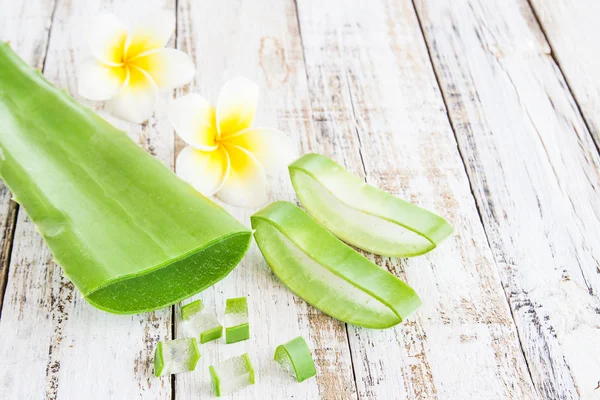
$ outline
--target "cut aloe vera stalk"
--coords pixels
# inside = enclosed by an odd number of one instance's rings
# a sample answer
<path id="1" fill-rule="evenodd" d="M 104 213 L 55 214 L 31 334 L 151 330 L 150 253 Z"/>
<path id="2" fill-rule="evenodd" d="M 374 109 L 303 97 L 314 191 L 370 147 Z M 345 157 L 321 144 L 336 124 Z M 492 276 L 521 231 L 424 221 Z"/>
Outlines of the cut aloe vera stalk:
<path id="1" fill-rule="evenodd" d="M 66 275 L 82 293 L 86 300 L 98 308 L 115 313 L 136 313 L 158 309 L 185 299 L 224 278 L 238 263 L 248 248 L 252 233 L 220 207 L 201 195 L 189 185 L 181 180 L 159 161 L 140 148 L 128 137 L 92 111 L 46 81 L 40 73 L 29 67 L 5 44 L 0 44 L 0 175 L 38 229 Z"/>
<path id="2" fill-rule="evenodd" d="M 316 375 L 316 371 L 314 362 L 307 344 L 303 337 L 298 337 L 290 341 L 277 347 L 274 356 L 274 360 L 278 362 L 285 370 L 295 377 L 298 382 L 301 382 Z"/>
<path id="3" fill-rule="evenodd" d="M 226 329 L 226 343 L 233 343 L 249 339 L 250 334 L 249 331 L 248 308 L 246 297 L 242 297 L 238 298 L 226 299 L 225 323 Z"/>
<path id="4" fill-rule="evenodd" d="M 199 299 L 187 304 L 182 306 L 181 309 L 181 314 L 182 320 L 189 320 L 194 316 L 195 316 L 199 313 L 204 309 L 204 305 L 200 299 Z"/>
<path id="5" fill-rule="evenodd" d="M 243 354 L 243 355 L 229 359 L 215 366 L 210 366 L 209 369 L 215 391 L 218 397 L 219 396 L 230 393 L 244 387 L 255 383 L 255 379 L 254 370 L 250 359 L 247 353 Z"/>
<path id="6" fill-rule="evenodd" d="M 197 300 L 181 307 L 181 312 L 184 330 L 191 336 L 199 336 L 202 344 L 222 337 L 223 327 L 214 316 L 202 312 L 204 308 L 204 306 L 201 300 Z"/>
<path id="7" fill-rule="evenodd" d="M 367 259 L 339 240 L 316 221 L 296 206 L 288 202 L 279 201 L 271 204 L 251 217 L 256 242 L 271 269 L 286 286 L 300 297 L 323 312 L 335 318 L 348 323 L 369 328 L 386 328 L 396 325 L 418 308 L 421 303 L 419 297 L 411 287 L 396 277 Z"/>
<path id="8" fill-rule="evenodd" d="M 384 256 L 407 257 L 420 255 L 431 251 L 443 240 L 452 234 L 453 228 L 441 217 L 422 208 L 391 195 L 373 186 L 367 184 L 360 178 L 352 174 L 336 163 L 326 157 L 316 154 L 305 154 L 289 166 L 290 176 L 296 192 L 302 204 L 313 217 L 338 237 L 346 242 L 366 251 Z"/>
<path id="9" fill-rule="evenodd" d="M 154 362 L 155 376 L 161 376 L 194 370 L 200 357 L 200 353 L 195 338 L 186 338 L 184 339 L 179 339 L 162 342 L 158 342 L 155 352 L 155 358 Z"/>

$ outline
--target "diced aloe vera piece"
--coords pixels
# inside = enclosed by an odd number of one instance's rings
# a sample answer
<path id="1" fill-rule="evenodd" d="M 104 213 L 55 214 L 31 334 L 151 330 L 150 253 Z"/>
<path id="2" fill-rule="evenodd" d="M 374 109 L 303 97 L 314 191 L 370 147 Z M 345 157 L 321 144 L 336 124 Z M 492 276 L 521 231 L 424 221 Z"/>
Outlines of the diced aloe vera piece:
<path id="1" fill-rule="evenodd" d="M 300 382 L 316 375 L 316 371 L 314 362 L 307 344 L 303 337 L 298 337 L 290 341 L 277 347 L 274 356 L 274 360 L 278 362 L 280 365 Z"/>
<path id="2" fill-rule="evenodd" d="M 0 42 L 0 176 L 35 224 L 64 273 L 89 303 L 102 310 L 120 314 L 140 313 L 163 308 L 196 294 L 221 280 L 236 266 L 247 250 L 251 240 L 251 232 L 222 208 L 200 194 L 187 183 L 180 179 L 161 162 L 143 150 L 125 134 L 63 91 L 52 86 L 39 72 L 29 67 L 5 44 Z"/>
<path id="3" fill-rule="evenodd" d="M 223 332 L 223 328 L 214 317 L 205 315 L 202 317 L 206 317 L 206 321 L 202 323 L 204 323 L 204 327 L 200 331 L 200 342 L 203 344 L 217 339 L 222 337 Z"/>
<path id="4" fill-rule="evenodd" d="M 161 376 L 194 370 L 200 357 L 200 353 L 195 338 L 186 338 L 182 339 L 170 340 L 165 342 L 159 341 L 155 351 L 155 358 L 154 362 L 155 376 Z"/>
<path id="5" fill-rule="evenodd" d="M 201 300 L 197 300 L 181 307 L 182 318 L 184 321 L 184 328 L 189 335 L 194 336 L 200 335 L 200 341 L 202 344 L 219 338 L 222 336 L 222 326 L 214 316 L 202 312 L 204 308 L 204 306 Z"/>
<path id="6" fill-rule="evenodd" d="M 217 396 L 219 396 L 230 393 L 244 387 L 255 383 L 255 379 L 254 370 L 249 355 L 246 353 L 243 355 L 229 359 L 215 366 L 210 366 L 209 369 Z"/>
<path id="7" fill-rule="evenodd" d="M 411 203 L 405 201 L 366 183 L 360 178 L 352 174 L 330 159 L 319 154 L 305 154 L 289 166 L 290 176 L 296 192 L 302 204 L 313 217 L 338 237 L 346 242 L 366 251 L 385 256 L 408 257 L 420 255 L 431 251 L 443 240 L 452 234 L 453 229 L 446 220 L 439 216 Z"/>
<path id="8" fill-rule="evenodd" d="M 370 261 L 339 240 L 316 221 L 296 206 L 288 202 L 279 201 L 272 204 L 250 217 L 256 241 L 264 257 L 275 274 L 286 286 L 300 297 L 323 312 L 335 318 L 348 323 L 369 328 L 386 328 L 396 325 L 418 308 L 421 302 L 418 296 L 412 288 L 398 278 Z"/>
<path id="9" fill-rule="evenodd" d="M 249 335 L 248 306 L 246 297 L 241 297 L 237 298 L 226 299 L 225 323 L 226 329 L 226 343 L 233 343 L 249 339 Z"/>
<path id="10" fill-rule="evenodd" d="M 182 320 L 188 320 L 193 316 L 200 312 L 204 309 L 204 305 L 200 299 L 199 299 L 187 304 L 182 306 L 181 309 L 181 316 Z"/>

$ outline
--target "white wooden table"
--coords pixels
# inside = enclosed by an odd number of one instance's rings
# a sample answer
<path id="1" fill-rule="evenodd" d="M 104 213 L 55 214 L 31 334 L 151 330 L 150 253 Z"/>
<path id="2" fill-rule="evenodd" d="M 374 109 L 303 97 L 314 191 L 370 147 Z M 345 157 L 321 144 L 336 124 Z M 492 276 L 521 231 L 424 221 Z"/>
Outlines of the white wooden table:
<path id="1" fill-rule="evenodd" d="M 455 236 L 429 255 L 408 260 L 373 257 L 374 261 L 414 286 L 425 305 L 402 325 L 382 332 L 358 328 L 330 319 L 292 294 L 275 278 L 254 245 L 238 268 L 226 279 L 199 295 L 213 312 L 222 314 L 226 297 L 250 296 L 252 340 L 236 344 L 212 343 L 201 346 L 202 356 L 196 371 L 171 377 L 153 378 L 153 351 L 157 341 L 178 335 L 179 306 L 135 317 L 106 314 L 88 305 L 61 272 L 26 214 L 12 201 L 6 187 L 0 187 L 0 300 L 0 399 L 212 399 L 208 365 L 248 350 L 257 370 L 257 384 L 229 396 L 234 399 L 557 399 L 600 398 L 600 128 L 600 3 L 596 0 L 363 0 L 255 0 L 251 1 L 167 0 L 0 0 L 0 39 L 7 40 L 28 63 L 39 68 L 54 84 L 76 94 L 76 66 L 88 53 L 83 36 L 89 17 L 105 11 L 133 21 L 155 9 L 173 10 L 179 23 L 171 44 L 195 57 L 197 77 L 191 86 L 165 97 L 154 119 L 142 126 L 128 125 L 98 111 L 171 168 L 180 145 L 164 115 L 169 98 L 196 90 L 214 101 L 223 82 L 240 74 L 259 82 L 262 90 L 258 121 L 288 131 L 302 153 L 310 151 L 327 154 L 369 182 L 446 216 L 456 229 Z M 299 384 L 282 374 L 271 358 L 276 345 L 302 334 L 314 348 L 318 377 Z M 286 175 L 273 184 L 271 199 L 296 200 Z M 254 210 L 228 207 L 231 212 L 246 223 Z"/>

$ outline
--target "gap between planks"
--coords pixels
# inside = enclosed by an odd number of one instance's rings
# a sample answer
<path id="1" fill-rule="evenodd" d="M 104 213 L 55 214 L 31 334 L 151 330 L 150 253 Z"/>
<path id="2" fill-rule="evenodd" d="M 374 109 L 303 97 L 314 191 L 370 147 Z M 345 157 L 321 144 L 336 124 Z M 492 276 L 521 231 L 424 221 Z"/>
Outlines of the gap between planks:
<path id="1" fill-rule="evenodd" d="M 550 50 L 549 55 L 560 72 L 561 75 L 564 80 L 567 89 L 570 94 L 577 109 L 578 114 L 580 115 L 586 128 L 587 133 L 591 138 L 596 148 L 597 153 L 600 154 L 600 141 L 592 134 L 593 130 L 581 107 L 580 102 L 572 88 L 569 78 L 565 73 L 562 66 L 553 49 L 551 41 L 534 5 L 533 6 L 532 0 L 524 0 L 528 5 L 543 36 Z M 600 380 L 599 385 L 600 387 Z"/>
<path id="2" fill-rule="evenodd" d="M 307 85 L 309 81 L 308 70 L 305 53 L 304 40 L 302 34 L 302 30 L 299 13 L 298 0 L 294 0 L 294 6 L 297 25 L 302 54 L 302 60 L 304 67 Z M 360 394 L 357 381 L 357 377 L 355 365 L 354 354 L 353 356 L 351 341 L 349 327 L 347 323 L 344 323 L 345 330 L 352 371 L 352 375 L 357 398 L 360 398 Z M 359 153 L 363 171 L 365 178 L 364 177 L 365 183 L 367 173 L 362 154 L 362 149 L 359 147 Z M 346 73 L 346 82 L 347 88 L 351 93 L 351 88 Z M 353 117 L 356 122 L 356 115 L 353 103 L 352 105 Z M 361 143 L 357 127 L 355 132 L 359 143 Z"/>
<path id="3" fill-rule="evenodd" d="M 473 184 L 473 179 L 468 171 L 463 151 L 459 145 L 459 139 L 456 132 L 454 121 L 451 117 L 449 111 L 447 98 L 442 88 L 437 70 L 435 69 L 429 42 L 427 41 L 423 27 L 422 21 L 415 4 L 415 0 L 411 0 L 413 8 L 425 46 L 426 46 L 430 64 L 436 81 L 437 87 L 444 104 L 444 110 L 456 142 L 458 152 L 460 156 L 465 174 L 469 182 L 469 186 L 477 211 L 481 225 L 485 228 L 485 224 L 480 206 L 477 200 Z M 519 344 L 526 365 L 530 380 L 533 385 L 533 378 L 530 365 L 526 355 L 521 335 L 518 329 L 516 331 Z M 501 280 L 503 290 L 513 323 L 517 327 L 517 322 L 515 318 L 513 309 L 510 305 L 510 301 L 504 284 Z M 487 229 L 484 229 L 486 240 L 489 247 L 492 248 L 492 246 Z M 494 267 L 500 272 L 496 262 L 494 261 Z"/>
<path id="4" fill-rule="evenodd" d="M 8 280 L 8 274 L 10 265 L 11 255 L 19 208 L 18 204 L 9 199 L 8 211 L 6 218 L 5 227 L 1 238 L 2 242 L 2 245 L 0 249 L 0 319 L 2 314 L 2 308 L 4 300 L 4 296 Z"/>

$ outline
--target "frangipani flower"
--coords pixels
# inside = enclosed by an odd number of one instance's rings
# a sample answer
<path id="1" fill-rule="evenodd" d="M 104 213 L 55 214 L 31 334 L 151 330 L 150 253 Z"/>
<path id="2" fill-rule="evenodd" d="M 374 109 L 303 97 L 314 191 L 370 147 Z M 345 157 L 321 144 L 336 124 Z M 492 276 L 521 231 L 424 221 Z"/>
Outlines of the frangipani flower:
<path id="1" fill-rule="evenodd" d="M 267 184 L 266 175 L 273 175 L 294 159 L 295 149 L 290 140 L 281 132 L 273 128 L 253 128 L 252 124 L 256 113 L 259 90 L 257 85 L 245 78 L 240 77 L 232 80 L 225 84 L 220 93 L 216 109 L 199 94 L 192 94 L 179 98 L 173 102 L 169 111 L 169 118 L 179 136 L 189 145 L 181 151 L 176 161 L 176 174 L 189 183 L 206 196 L 215 195 L 222 200 L 233 205 L 253 207 L 262 205 L 267 200 Z"/>
<path id="2" fill-rule="evenodd" d="M 91 100 L 110 100 L 109 109 L 114 115 L 132 122 L 140 123 L 148 119 L 152 114 L 158 99 L 158 91 L 168 91 L 190 82 L 194 77 L 195 67 L 190 57 L 179 50 L 164 47 L 175 29 L 175 16 L 166 12 L 159 12 L 148 17 L 129 32 L 115 15 L 101 15 L 93 20 L 89 29 L 87 38 L 93 57 L 85 61 L 80 68 L 78 78 L 78 91 L 81 96 Z"/>

